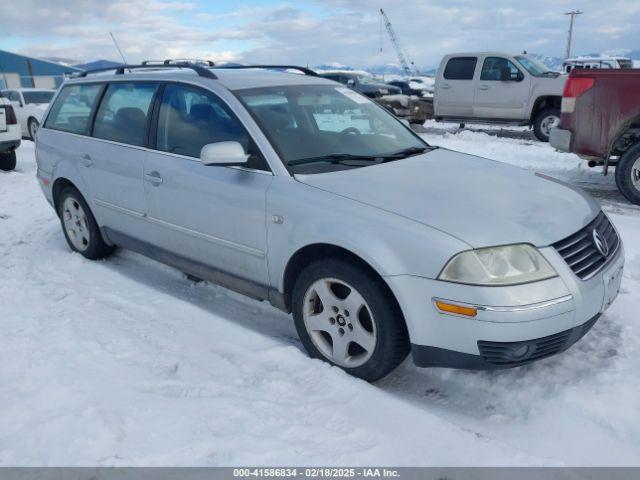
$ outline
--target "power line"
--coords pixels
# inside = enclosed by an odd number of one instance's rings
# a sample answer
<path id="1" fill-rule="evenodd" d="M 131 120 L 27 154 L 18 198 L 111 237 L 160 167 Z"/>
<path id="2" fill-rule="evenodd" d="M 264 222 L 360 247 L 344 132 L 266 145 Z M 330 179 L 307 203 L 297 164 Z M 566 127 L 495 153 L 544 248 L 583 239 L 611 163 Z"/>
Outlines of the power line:
<path id="1" fill-rule="evenodd" d="M 566 53 L 566 58 L 570 58 L 571 56 L 572 40 L 573 32 L 574 20 L 576 16 L 585 13 L 579 10 L 573 10 L 564 14 L 570 16 L 570 22 L 569 26 Z"/>

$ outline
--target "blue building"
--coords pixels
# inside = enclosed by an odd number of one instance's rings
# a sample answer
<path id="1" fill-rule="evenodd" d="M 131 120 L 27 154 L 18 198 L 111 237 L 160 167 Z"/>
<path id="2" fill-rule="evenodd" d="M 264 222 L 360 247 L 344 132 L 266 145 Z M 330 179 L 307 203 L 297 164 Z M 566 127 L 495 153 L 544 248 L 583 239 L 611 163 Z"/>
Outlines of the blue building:
<path id="1" fill-rule="evenodd" d="M 0 50 L 0 88 L 15 88 L 24 87 L 55 88 L 61 84 L 65 76 L 83 70 L 45 60 L 30 57 L 2 50 Z"/>

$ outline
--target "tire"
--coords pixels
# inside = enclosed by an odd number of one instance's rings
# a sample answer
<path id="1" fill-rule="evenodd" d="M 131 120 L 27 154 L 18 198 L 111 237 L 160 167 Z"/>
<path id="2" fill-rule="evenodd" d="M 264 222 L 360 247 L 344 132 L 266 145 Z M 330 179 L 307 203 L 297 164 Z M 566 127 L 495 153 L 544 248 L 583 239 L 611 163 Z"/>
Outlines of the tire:
<path id="1" fill-rule="evenodd" d="M 39 127 L 39 121 L 34 118 L 30 118 L 28 122 L 28 130 L 29 136 L 32 141 L 35 141 L 35 135 Z"/>
<path id="2" fill-rule="evenodd" d="M 105 258 L 113 253 L 115 247 L 108 245 L 103 238 L 94 216 L 91 211 L 86 202 L 78 190 L 72 187 L 67 187 L 61 192 L 58 203 L 58 215 L 60 219 L 63 232 L 69 246 L 72 250 L 77 252 L 89 259 L 94 260 Z"/>
<path id="3" fill-rule="evenodd" d="M 621 193 L 631 202 L 640 206 L 640 142 L 630 148 L 622 155 L 617 164 L 615 172 L 615 178 L 617 186 Z"/>
<path id="4" fill-rule="evenodd" d="M 542 142 L 549 142 L 550 133 L 550 129 L 558 125 L 560 121 L 560 110 L 556 108 L 550 107 L 544 109 L 537 114 L 534 120 L 534 134 L 537 139 Z"/>
<path id="5" fill-rule="evenodd" d="M 11 151 L 13 152 L 0 153 L 0 170 L 5 171 L 10 171 L 15 169 L 16 165 L 16 155 L 15 151 Z"/>
<path id="6" fill-rule="evenodd" d="M 409 337 L 402 314 L 388 289 L 381 280 L 353 262 L 334 258 L 326 258 L 310 264 L 300 273 L 292 291 L 292 307 L 295 326 L 302 343 L 311 357 L 321 359 L 341 368 L 351 375 L 371 382 L 382 378 L 398 366 L 406 357 L 410 349 Z M 334 355 L 336 347 L 339 352 Z M 347 353 L 341 356 L 340 351 Z"/>

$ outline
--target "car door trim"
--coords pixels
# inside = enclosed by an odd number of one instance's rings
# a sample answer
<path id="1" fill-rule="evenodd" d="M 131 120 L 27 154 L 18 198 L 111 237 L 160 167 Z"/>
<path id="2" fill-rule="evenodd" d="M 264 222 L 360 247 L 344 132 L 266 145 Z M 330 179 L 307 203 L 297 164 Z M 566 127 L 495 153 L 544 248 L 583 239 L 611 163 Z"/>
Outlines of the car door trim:
<path id="1" fill-rule="evenodd" d="M 264 258 L 266 253 L 262 250 L 242 244 L 200 232 L 152 217 L 146 214 L 125 208 L 100 199 L 93 199 L 95 204 L 136 218 L 145 220 L 150 223 L 171 229 L 178 232 L 183 233 L 202 240 L 208 241 L 215 244 L 234 249 L 247 254 L 260 258 Z"/>
<path id="2" fill-rule="evenodd" d="M 193 237 L 226 247 L 231 248 L 250 255 L 260 258 L 265 258 L 265 252 L 259 249 L 235 242 L 194 230 L 146 215 L 145 219 L 151 223 L 164 227 L 169 228 L 175 231 L 189 235 Z"/>

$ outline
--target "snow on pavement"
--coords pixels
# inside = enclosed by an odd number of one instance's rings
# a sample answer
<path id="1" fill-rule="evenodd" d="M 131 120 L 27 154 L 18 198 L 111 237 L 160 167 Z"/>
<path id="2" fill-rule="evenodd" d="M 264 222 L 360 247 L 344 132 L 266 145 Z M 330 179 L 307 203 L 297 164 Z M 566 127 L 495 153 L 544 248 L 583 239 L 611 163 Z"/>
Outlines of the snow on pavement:
<path id="1" fill-rule="evenodd" d="M 271 307 L 206 283 L 194 284 L 177 271 L 133 253 L 121 251 L 107 261 L 91 262 L 69 251 L 54 213 L 36 184 L 33 144 L 25 140 L 19 150 L 18 170 L 0 174 L 0 465 L 367 465 L 636 465 L 640 456 L 640 416 L 637 399 L 640 389 L 640 333 L 635 316 L 640 299 L 640 212 L 606 193 L 604 201 L 627 246 L 627 267 L 620 298 L 581 342 L 564 354 L 522 368 L 501 372 L 465 372 L 442 369 L 418 369 L 408 361 L 390 376 L 372 386 L 303 354 L 290 318 Z M 608 182 L 588 172 L 574 176 L 578 160 L 527 140 L 493 137 L 481 132 L 434 132 L 425 134 L 429 142 L 516 163 L 606 192 Z"/>

